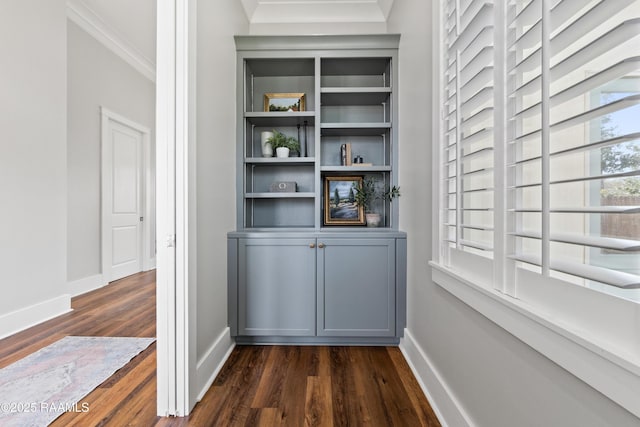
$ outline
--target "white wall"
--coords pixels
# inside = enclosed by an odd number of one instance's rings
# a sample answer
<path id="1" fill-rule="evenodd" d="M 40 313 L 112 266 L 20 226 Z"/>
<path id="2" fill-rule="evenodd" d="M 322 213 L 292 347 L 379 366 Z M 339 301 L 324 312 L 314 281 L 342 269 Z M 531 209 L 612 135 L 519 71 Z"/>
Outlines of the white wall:
<path id="1" fill-rule="evenodd" d="M 69 296 L 64 294 L 66 278 L 66 22 L 64 0 L 2 0 L 0 4 L 0 150 L 0 276 L 0 337 L 15 326 L 24 327 L 26 323 L 42 320 L 41 316 L 51 316 L 69 307 Z M 35 318 L 28 314 L 14 325 L 8 313 L 52 300 L 59 301 L 48 307 L 40 306 L 35 311 Z"/>
<path id="2" fill-rule="evenodd" d="M 73 22 L 68 21 L 67 40 L 68 73 L 67 78 L 67 125 L 68 139 L 67 150 L 68 172 L 68 214 L 67 277 L 70 282 L 101 274 L 101 191 L 100 173 L 101 167 L 101 127 L 100 110 L 101 106 L 151 129 L 152 168 L 155 172 L 154 150 L 155 116 L 155 84 L 137 71 Z M 149 245 L 151 254 L 155 254 L 155 230 L 149 240 L 143 244 Z M 153 214 L 151 228 L 156 229 Z M 152 200 L 152 213 L 156 205 Z"/>
<path id="3" fill-rule="evenodd" d="M 235 0 L 199 0 L 197 6 L 197 74 L 196 163 L 195 183 L 191 184 L 190 194 L 195 194 L 195 215 L 196 227 L 190 227 L 190 240 L 195 243 L 196 265 L 190 264 L 190 279 L 197 281 L 197 358 L 200 376 L 211 376 L 210 367 L 215 368 L 219 358 L 219 349 L 215 346 L 224 347 L 231 339 L 217 341 L 227 330 L 227 261 L 226 234 L 236 228 L 235 191 L 236 119 L 235 115 L 236 85 L 236 62 L 234 34 L 248 34 L 248 24 L 240 3 Z"/>
<path id="4" fill-rule="evenodd" d="M 408 330 L 414 345 L 420 347 L 427 359 L 420 360 L 419 354 L 413 361 L 416 366 L 425 366 L 428 361 L 443 381 L 437 385 L 428 371 L 422 371 L 421 378 L 435 398 L 433 402 L 451 426 L 461 425 L 447 409 L 447 399 L 441 396 L 439 385 L 449 387 L 450 396 L 473 424 L 487 427 L 534 426 L 638 426 L 637 418 L 487 319 L 432 282 L 428 261 L 431 257 L 431 144 L 431 44 L 432 40 L 430 3 L 422 0 L 395 0 L 388 25 L 389 32 L 401 32 L 400 55 L 400 183 L 402 187 L 400 228 L 408 232 Z"/>

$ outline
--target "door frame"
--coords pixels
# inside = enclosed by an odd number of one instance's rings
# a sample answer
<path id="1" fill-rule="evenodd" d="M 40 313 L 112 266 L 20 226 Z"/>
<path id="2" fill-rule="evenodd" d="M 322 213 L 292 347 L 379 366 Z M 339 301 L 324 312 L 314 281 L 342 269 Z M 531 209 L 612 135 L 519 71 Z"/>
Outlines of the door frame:
<path id="1" fill-rule="evenodd" d="M 157 416 L 187 416 L 197 401 L 196 320 L 196 262 L 195 184 L 196 92 L 196 10 L 197 0 L 157 0 L 156 136 L 156 206 L 157 266 L 156 279 L 157 311 Z"/>
<path id="2" fill-rule="evenodd" d="M 150 238 L 151 234 L 151 184 L 152 180 L 151 171 L 150 129 L 106 108 L 102 105 L 100 109 L 101 115 L 101 259 L 102 281 L 104 285 L 111 281 L 110 270 L 112 259 L 112 247 L 110 206 L 112 202 L 111 188 L 109 184 L 113 166 L 112 157 L 109 153 L 111 148 L 111 142 L 109 134 L 111 122 L 116 122 L 140 132 L 142 136 L 142 145 L 141 149 L 142 159 L 142 168 L 140 188 L 140 209 L 144 218 L 141 229 L 141 245 L 140 252 L 142 272 L 154 268 L 152 259 Z"/>

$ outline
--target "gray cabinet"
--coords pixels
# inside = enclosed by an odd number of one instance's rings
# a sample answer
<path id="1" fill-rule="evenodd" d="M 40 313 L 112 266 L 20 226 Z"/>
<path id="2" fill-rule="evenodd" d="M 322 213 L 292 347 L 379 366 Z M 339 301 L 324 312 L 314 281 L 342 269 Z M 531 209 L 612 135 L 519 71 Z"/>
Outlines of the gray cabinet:
<path id="1" fill-rule="evenodd" d="M 406 240 L 402 232 L 383 233 L 367 238 L 354 235 L 342 237 L 335 234 L 311 233 L 304 235 L 297 233 L 290 237 L 266 238 L 255 233 L 233 233 L 229 239 L 229 322 L 232 335 L 246 342 L 261 342 L 259 337 L 268 337 L 268 342 L 345 343 L 373 343 L 392 344 L 397 342 L 405 327 L 405 286 Z"/>
<path id="2" fill-rule="evenodd" d="M 315 239 L 240 239 L 238 243 L 238 272 L 237 295 L 238 331 L 239 335 L 262 336 L 296 336 L 315 335 L 315 311 L 311 309 L 315 304 L 316 276 L 316 262 Z"/>
<path id="3" fill-rule="evenodd" d="M 318 265 L 317 307 L 318 313 L 317 335 L 322 336 L 394 336 L 396 332 L 395 327 L 396 258 L 395 247 L 395 239 L 319 239 L 317 255 Z"/>

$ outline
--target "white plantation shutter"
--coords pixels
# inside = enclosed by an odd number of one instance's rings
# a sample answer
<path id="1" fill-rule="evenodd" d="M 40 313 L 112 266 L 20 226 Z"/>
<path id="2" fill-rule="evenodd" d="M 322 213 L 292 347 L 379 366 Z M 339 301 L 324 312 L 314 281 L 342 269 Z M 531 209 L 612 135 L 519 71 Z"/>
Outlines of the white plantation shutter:
<path id="1" fill-rule="evenodd" d="M 444 12 L 445 45 L 443 54 L 445 66 L 443 80 L 445 95 L 443 118 L 444 140 L 442 156 L 444 163 L 442 169 L 442 214 L 443 256 L 450 263 L 462 262 L 457 255 L 463 253 L 488 259 L 493 258 L 493 191 L 494 87 L 494 6 L 492 1 L 484 0 L 448 1 Z"/>
<path id="2" fill-rule="evenodd" d="M 640 0 L 506 0 L 502 3 L 488 0 L 444 0 L 443 9 L 442 84 L 443 88 L 441 164 L 441 260 L 444 265 L 473 274 L 480 281 L 514 296 L 523 271 L 580 285 L 640 301 L 640 267 Z"/>
<path id="3" fill-rule="evenodd" d="M 603 286 L 625 289 L 640 288 L 640 226 L 640 195 L 631 192 L 625 197 L 605 197 L 608 189 L 625 187 L 634 188 L 640 178 L 640 162 L 616 165 L 615 159 L 603 168 L 608 153 L 614 152 L 623 157 L 632 157 L 636 149 L 640 160 L 640 11 L 640 2 L 632 0 L 575 1 L 514 0 L 509 2 L 507 13 L 508 136 L 507 145 L 508 208 L 510 229 L 509 256 L 523 268 L 581 285 L 604 289 Z M 637 293 L 612 291 L 618 295 L 637 298 Z"/>

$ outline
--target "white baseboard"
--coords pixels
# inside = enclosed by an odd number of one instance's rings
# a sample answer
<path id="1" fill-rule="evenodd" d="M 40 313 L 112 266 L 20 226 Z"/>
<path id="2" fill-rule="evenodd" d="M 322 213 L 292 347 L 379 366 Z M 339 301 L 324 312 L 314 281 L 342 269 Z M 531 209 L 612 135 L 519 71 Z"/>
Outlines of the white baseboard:
<path id="1" fill-rule="evenodd" d="M 71 311 L 71 297 L 68 293 L 58 297 L 29 306 L 0 316 L 0 339 L 4 338 L 55 317 Z"/>
<path id="2" fill-rule="evenodd" d="M 75 296 L 80 295 L 93 290 L 97 289 L 106 285 L 108 283 L 105 283 L 102 274 L 98 274 L 73 281 L 67 283 L 67 288 L 68 292 L 71 296 Z"/>
<path id="3" fill-rule="evenodd" d="M 420 346 L 415 340 L 409 330 L 405 328 L 404 338 L 401 338 L 399 347 L 431 405 L 439 420 L 443 426 L 470 427 L 474 425 L 445 382 L 428 357 Z"/>
<path id="4" fill-rule="evenodd" d="M 234 348 L 235 344 L 230 335 L 230 329 L 227 327 L 220 335 L 206 353 L 197 363 L 196 373 L 198 394 L 197 399 L 199 402 L 210 387 Z"/>

